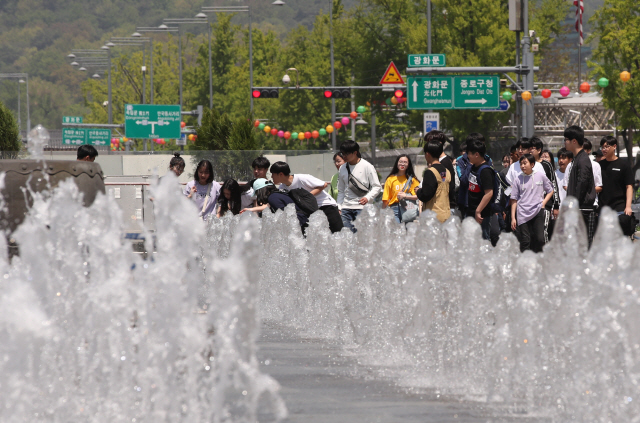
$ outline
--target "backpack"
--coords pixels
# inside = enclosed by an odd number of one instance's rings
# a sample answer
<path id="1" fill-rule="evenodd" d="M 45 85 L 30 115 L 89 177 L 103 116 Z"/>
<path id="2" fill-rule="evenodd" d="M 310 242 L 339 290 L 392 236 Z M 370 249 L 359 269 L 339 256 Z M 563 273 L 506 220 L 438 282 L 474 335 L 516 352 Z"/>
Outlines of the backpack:
<path id="1" fill-rule="evenodd" d="M 493 208 L 496 213 L 504 212 L 508 207 L 510 200 L 510 196 L 505 193 L 506 189 L 510 186 L 507 181 L 503 179 L 502 175 L 494 170 L 495 175 L 495 179 L 498 183 L 498 190 L 497 194 L 494 187 L 495 200 Z M 494 182 L 494 186 L 496 185 Z"/>
<path id="2" fill-rule="evenodd" d="M 315 212 L 319 209 L 315 196 L 309 192 L 301 188 L 297 188 L 287 191 L 286 193 L 293 201 L 298 208 L 305 214 L 308 216 Z"/>
<path id="3" fill-rule="evenodd" d="M 493 181 L 493 194 L 489 204 L 491 208 L 491 213 L 499 213 L 503 212 L 508 201 L 507 197 L 504 192 L 504 188 L 501 182 L 501 179 L 493 168 L 493 167 L 486 163 L 482 164 L 477 171 L 477 179 L 481 192 L 485 190 L 484 189 L 481 184 L 480 174 L 484 169 L 488 168 L 492 171 L 494 176 Z"/>
<path id="4" fill-rule="evenodd" d="M 469 176 L 471 172 L 473 165 L 469 161 L 466 153 L 459 157 L 456 161 L 457 171 L 459 178 L 459 183 L 461 188 L 469 186 Z M 463 207 L 467 207 L 468 203 L 468 189 L 458 189 L 458 195 L 457 204 Z M 491 158 L 485 154 L 485 159 L 486 163 L 482 166 L 487 166 L 493 169 Z M 494 188 L 494 196 L 496 192 Z M 494 186 L 495 184 L 495 178 L 494 179 Z M 494 175 L 495 177 L 495 170 Z"/>

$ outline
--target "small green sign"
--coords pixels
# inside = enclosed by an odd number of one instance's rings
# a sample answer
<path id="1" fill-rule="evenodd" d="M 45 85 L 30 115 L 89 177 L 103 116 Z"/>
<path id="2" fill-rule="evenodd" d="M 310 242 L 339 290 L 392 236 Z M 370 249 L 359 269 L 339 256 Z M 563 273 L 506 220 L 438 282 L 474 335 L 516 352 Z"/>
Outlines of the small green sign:
<path id="1" fill-rule="evenodd" d="M 454 92 L 454 107 L 457 109 L 494 109 L 500 107 L 499 88 L 499 76 L 487 75 L 470 75 L 466 76 L 456 76 L 454 83 L 455 87 Z"/>
<path id="2" fill-rule="evenodd" d="M 417 77 L 407 77 L 407 109 L 449 109 L 453 108 L 453 77 L 449 76 L 421 76 Z"/>
<path id="3" fill-rule="evenodd" d="M 177 105 L 150 105 L 128 104 L 125 107 L 125 136 L 129 138 L 146 139 L 154 139 L 158 138 L 167 139 L 176 139 L 181 137 L 181 129 L 180 124 L 182 120 L 181 113 L 181 107 Z"/>
<path id="4" fill-rule="evenodd" d="M 69 124 L 69 123 L 73 124 L 74 123 L 83 123 L 83 118 L 80 116 L 63 116 L 63 118 L 62 122 L 65 123 Z"/>
<path id="5" fill-rule="evenodd" d="M 84 128 L 64 128 L 62 131 L 62 145 L 84 145 L 86 136 Z"/>
<path id="6" fill-rule="evenodd" d="M 446 66 L 446 58 L 445 54 L 409 54 L 408 57 L 408 68 L 429 67 L 442 67 Z"/>

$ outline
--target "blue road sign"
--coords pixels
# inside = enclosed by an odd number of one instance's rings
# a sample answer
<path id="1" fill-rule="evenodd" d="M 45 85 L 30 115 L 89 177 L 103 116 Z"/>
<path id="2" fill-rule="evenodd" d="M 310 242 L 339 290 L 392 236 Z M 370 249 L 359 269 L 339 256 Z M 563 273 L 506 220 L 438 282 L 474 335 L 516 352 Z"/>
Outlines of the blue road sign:
<path id="1" fill-rule="evenodd" d="M 500 103 L 499 108 L 495 109 L 480 109 L 481 112 L 504 112 L 508 111 L 510 107 L 510 103 L 508 101 L 504 100 L 500 100 Z"/>

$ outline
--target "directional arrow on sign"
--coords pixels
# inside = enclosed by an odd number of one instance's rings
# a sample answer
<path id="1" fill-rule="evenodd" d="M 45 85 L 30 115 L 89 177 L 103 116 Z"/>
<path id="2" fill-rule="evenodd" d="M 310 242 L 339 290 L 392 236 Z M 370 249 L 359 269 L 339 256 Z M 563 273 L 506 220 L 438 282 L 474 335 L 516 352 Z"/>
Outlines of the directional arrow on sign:
<path id="1" fill-rule="evenodd" d="M 480 99 L 467 99 L 465 100 L 465 104 L 482 104 L 484 105 L 488 101 L 484 98 Z"/>
<path id="2" fill-rule="evenodd" d="M 417 88 L 419 84 L 414 79 L 413 85 L 412 83 L 413 91 L 413 101 L 416 102 L 417 100 Z"/>

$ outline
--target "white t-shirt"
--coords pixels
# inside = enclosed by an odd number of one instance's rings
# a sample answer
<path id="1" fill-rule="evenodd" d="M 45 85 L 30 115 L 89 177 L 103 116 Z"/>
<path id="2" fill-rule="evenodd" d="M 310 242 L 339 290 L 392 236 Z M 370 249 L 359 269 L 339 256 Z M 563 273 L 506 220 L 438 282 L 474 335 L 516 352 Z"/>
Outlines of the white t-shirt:
<path id="1" fill-rule="evenodd" d="M 241 209 L 247 208 L 249 207 L 253 207 L 254 201 L 254 193 L 252 188 L 247 191 L 243 192 L 241 195 Z"/>
<path id="2" fill-rule="evenodd" d="M 558 196 L 559 194 L 560 203 L 562 203 L 566 197 L 566 190 L 564 187 L 564 183 L 565 173 L 561 172 L 558 168 L 555 171 L 556 178 L 558 182 Z"/>
<path id="3" fill-rule="evenodd" d="M 183 193 L 186 197 L 189 195 L 193 186 L 196 186 L 196 192 L 192 195 L 191 199 L 195 204 L 198 209 L 199 216 L 206 220 L 210 214 L 214 215 L 217 208 L 217 202 L 220 194 L 221 188 L 220 184 L 214 180 L 211 184 L 210 192 L 209 189 L 209 185 L 202 185 L 193 180 L 188 182 L 184 189 Z M 210 196 L 206 208 L 202 210 L 204 205 L 206 196 L 208 191 Z"/>
<path id="4" fill-rule="evenodd" d="M 309 192 L 318 187 L 324 187 L 325 182 L 311 175 L 305 174 L 294 174 L 291 185 L 280 184 L 279 189 L 287 191 L 295 189 L 301 188 Z M 337 206 L 336 201 L 326 192 L 322 190 L 316 195 L 315 195 L 318 207 L 329 206 Z"/>
<path id="5" fill-rule="evenodd" d="M 517 161 L 511 165 L 507 173 L 506 178 L 510 186 L 505 190 L 505 195 L 511 195 L 511 187 L 516 179 L 523 173 L 520 167 L 520 163 Z M 544 169 L 541 164 L 541 163 L 536 161 L 533 168 L 533 172 L 540 172 L 545 173 Z"/>

